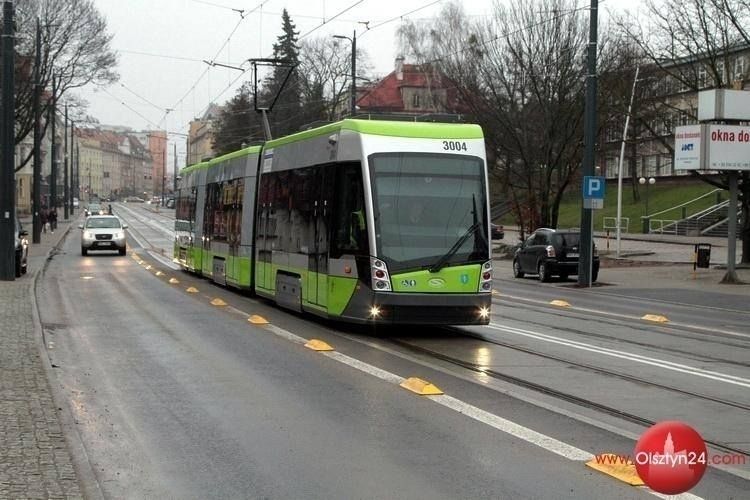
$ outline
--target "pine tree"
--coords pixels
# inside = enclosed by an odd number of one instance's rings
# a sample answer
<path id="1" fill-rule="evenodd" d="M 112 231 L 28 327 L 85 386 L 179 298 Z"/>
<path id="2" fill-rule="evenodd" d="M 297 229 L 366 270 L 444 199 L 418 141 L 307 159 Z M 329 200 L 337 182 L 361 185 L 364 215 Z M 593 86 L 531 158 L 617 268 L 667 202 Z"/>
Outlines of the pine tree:
<path id="1" fill-rule="evenodd" d="M 264 106 L 269 106 L 278 93 L 278 97 L 269 117 L 273 136 L 278 137 L 298 131 L 304 122 L 300 78 L 297 68 L 299 61 L 299 48 L 297 40 L 299 32 L 295 31 L 295 26 L 292 22 L 286 9 L 284 9 L 282 15 L 282 32 L 273 47 L 273 58 L 281 60 L 285 60 L 285 64 L 274 67 L 272 74 L 265 81 L 263 95 Z M 283 88 L 281 88 L 290 71 L 291 73 Z"/>
<path id="2" fill-rule="evenodd" d="M 213 148 L 217 155 L 224 154 L 241 149 L 243 144 L 247 145 L 260 142 L 263 138 L 262 131 L 257 114 L 254 110 L 252 91 L 249 83 L 245 83 L 238 90 L 235 96 L 227 102 L 217 120 L 214 132 Z"/>

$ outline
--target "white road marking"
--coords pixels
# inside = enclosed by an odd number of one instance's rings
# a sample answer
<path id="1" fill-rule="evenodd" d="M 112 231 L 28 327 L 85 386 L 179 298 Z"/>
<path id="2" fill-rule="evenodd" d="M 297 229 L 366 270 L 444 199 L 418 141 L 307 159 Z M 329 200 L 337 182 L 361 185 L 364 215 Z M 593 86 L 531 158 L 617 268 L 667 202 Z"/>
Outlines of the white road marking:
<path id="1" fill-rule="evenodd" d="M 453 397 L 446 395 L 438 395 L 436 396 L 426 396 L 433 401 L 444 406 L 503 432 L 511 435 L 570 460 L 579 461 L 588 461 L 594 458 L 593 454 L 558 440 L 486 411 Z"/>
<path id="2" fill-rule="evenodd" d="M 421 396 L 500 431 L 573 461 L 587 461 L 593 458 L 594 454 L 563 442 L 486 411 L 456 398 L 447 395 Z M 405 378 L 336 351 L 318 353 L 339 362 L 392 384 L 399 385 Z M 298 344 L 305 344 L 308 340 L 272 324 L 260 326 L 280 337 Z M 652 491 L 647 488 L 643 490 L 661 498 L 668 498 L 676 500 L 703 500 L 702 498 L 688 493 L 668 497 Z"/>
<path id="3" fill-rule="evenodd" d="M 617 350 L 611 349 L 531 331 L 491 323 L 488 327 L 495 330 L 507 333 L 526 337 L 590 352 L 658 367 L 664 369 L 688 374 L 742 387 L 750 388 L 750 379 L 702 369 L 686 365 Z"/>
<path id="4" fill-rule="evenodd" d="M 179 265 L 175 264 L 172 260 L 167 258 L 163 256 L 157 252 L 151 250 L 147 250 L 150 256 L 151 256 L 160 262 L 168 267 L 173 270 L 177 270 L 181 269 Z"/>
<path id="5" fill-rule="evenodd" d="M 658 326 L 669 326 L 681 328 L 685 328 L 712 333 L 718 333 L 731 336 L 746 338 L 750 338 L 749 334 L 711 327 L 712 328 L 705 327 L 678 322 L 671 321 L 667 324 Z M 630 315 L 582 307 L 572 306 L 565 311 L 577 311 L 602 315 L 630 321 L 636 320 L 641 323 L 641 316 Z M 545 301 L 523 297 L 504 294 L 492 295 L 496 302 L 504 299 L 510 299 L 539 305 L 548 308 L 549 302 Z M 733 310 L 725 310 L 731 312 L 737 312 Z M 513 303 L 509 300 L 505 302 Z"/>

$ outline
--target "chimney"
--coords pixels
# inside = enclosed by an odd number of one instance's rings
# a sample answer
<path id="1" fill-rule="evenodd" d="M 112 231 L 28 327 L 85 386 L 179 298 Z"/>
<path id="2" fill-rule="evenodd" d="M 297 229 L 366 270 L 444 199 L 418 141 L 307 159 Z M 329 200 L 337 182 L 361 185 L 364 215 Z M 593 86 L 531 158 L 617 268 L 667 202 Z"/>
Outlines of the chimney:
<path id="1" fill-rule="evenodd" d="M 400 56 L 395 59 L 395 69 L 396 79 L 400 81 L 403 80 L 403 69 L 404 57 Z"/>

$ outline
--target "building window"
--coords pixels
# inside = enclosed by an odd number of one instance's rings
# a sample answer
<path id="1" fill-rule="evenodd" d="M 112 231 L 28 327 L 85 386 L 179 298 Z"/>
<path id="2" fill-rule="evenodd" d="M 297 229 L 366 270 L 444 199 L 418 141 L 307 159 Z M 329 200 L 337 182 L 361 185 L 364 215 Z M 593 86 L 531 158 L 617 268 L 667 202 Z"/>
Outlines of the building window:
<path id="1" fill-rule="evenodd" d="M 733 76 L 734 80 L 743 80 L 745 75 L 745 57 L 741 55 L 735 59 L 734 66 Z"/>
<path id="2" fill-rule="evenodd" d="M 419 108 L 420 106 L 420 98 L 419 94 L 416 94 L 416 93 L 412 95 L 412 107 L 415 108 Z"/>
<path id="3" fill-rule="evenodd" d="M 103 177 L 105 178 L 109 178 L 109 172 L 105 171 L 104 173 L 103 171 Z"/>

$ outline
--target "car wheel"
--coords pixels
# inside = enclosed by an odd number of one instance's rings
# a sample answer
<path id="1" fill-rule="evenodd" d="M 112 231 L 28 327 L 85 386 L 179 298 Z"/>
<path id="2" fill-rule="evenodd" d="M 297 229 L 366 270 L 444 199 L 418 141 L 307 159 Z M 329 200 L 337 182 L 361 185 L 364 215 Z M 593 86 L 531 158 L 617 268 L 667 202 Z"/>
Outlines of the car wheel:
<path id="1" fill-rule="evenodd" d="M 87 256 L 87 249 L 85 247 L 81 247 L 81 255 L 83 256 Z"/>
<path id="2" fill-rule="evenodd" d="M 597 269 L 592 272 L 592 277 L 591 279 L 592 283 L 597 281 L 598 277 L 598 269 Z"/>
<path id="3" fill-rule="evenodd" d="M 524 277 L 524 273 L 521 268 L 519 261 L 517 259 L 513 261 L 513 274 L 515 278 L 522 278 Z"/>
<path id="4" fill-rule="evenodd" d="M 126 251 L 127 251 L 126 247 L 125 247 L 118 249 L 119 255 L 122 256 L 126 255 Z"/>
<path id="5" fill-rule="evenodd" d="M 547 282 L 550 280 L 550 276 L 549 271 L 546 265 L 546 263 L 542 262 L 540 262 L 538 266 L 538 270 L 539 280 L 542 282 Z"/>

